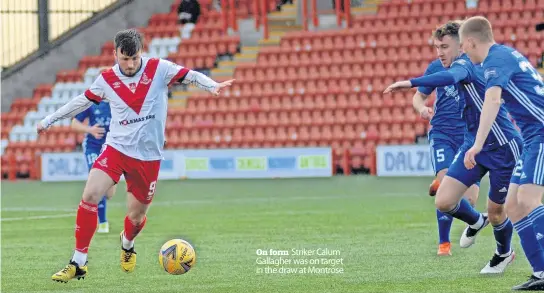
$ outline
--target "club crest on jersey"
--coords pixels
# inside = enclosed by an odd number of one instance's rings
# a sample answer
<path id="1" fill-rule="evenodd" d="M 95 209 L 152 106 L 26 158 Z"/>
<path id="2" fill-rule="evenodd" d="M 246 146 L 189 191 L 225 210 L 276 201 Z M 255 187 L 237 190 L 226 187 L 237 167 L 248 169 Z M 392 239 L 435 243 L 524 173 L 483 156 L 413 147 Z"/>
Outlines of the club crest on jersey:
<path id="1" fill-rule="evenodd" d="M 147 74 L 144 72 L 143 74 L 140 82 L 145 85 L 149 84 L 152 80 L 148 78 Z"/>
<path id="2" fill-rule="evenodd" d="M 136 83 L 130 83 L 129 85 L 129 89 L 133 92 L 135 92 L 136 88 Z"/>

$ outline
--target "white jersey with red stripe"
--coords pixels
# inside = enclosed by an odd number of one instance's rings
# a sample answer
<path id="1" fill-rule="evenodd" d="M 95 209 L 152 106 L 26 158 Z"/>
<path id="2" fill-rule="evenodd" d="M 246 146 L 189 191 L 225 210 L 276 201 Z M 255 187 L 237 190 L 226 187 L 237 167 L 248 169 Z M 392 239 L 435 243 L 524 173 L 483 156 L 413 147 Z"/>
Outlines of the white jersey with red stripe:
<path id="1" fill-rule="evenodd" d="M 167 113 L 168 97 L 167 99 L 168 86 L 186 75 L 190 70 L 166 60 L 142 57 L 142 64 L 140 69 L 134 76 L 128 77 L 121 73 L 118 65 L 113 66 L 112 68 L 101 73 L 84 95 L 93 102 L 99 102 L 103 100 L 108 100 L 111 108 L 111 116 L 110 129 L 105 144 L 113 147 L 127 156 L 144 161 L 161 160 L 165 139 L 165 128 Z"/>

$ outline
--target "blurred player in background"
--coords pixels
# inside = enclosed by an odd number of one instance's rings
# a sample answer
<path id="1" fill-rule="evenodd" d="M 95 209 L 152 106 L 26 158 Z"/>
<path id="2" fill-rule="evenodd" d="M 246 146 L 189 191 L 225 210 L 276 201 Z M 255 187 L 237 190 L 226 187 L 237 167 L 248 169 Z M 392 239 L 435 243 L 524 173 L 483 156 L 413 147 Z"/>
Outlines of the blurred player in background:
<path id="1" fill-rule="evenodd" d="M 87 134 L 82 145 L 86 160 L 90 171 L 94 162 L 96 161 L 106 140 L 107 132 L 108 134 L 111 118 L 111 113 L 109 103 L 105 100 L 96 105 L 94 103 L 91 107 L 76 115 L 72 121 L 72 128 L 79 132 Z M 98 204 L 98 221 L 99 221 L 97 233 L 109 233 L 109 226 L 106 214 L 106 202 L 115 194 L 116 186 L 112 186 L 102 198 Z M 84 120 L 88 120 L 88 124 L 84 124 Z"/>
<path id="2" fill-rule="evenodd" d="M 430 186 L 429 195 L 434 197 L 447 171 L 460 147 L 463 143 L 466 124 L 462 117 L 462 111 L 465 102 L 458 94 L 458 84 L 438 87 L 419 87 L 413 98 L 413 106 L 423 119 L 430 119 L 431 129 L 429 133 L 429 138 L 431 150 L 431 160 L 436 178 Z M 445 71 L 459 55 L 459 48 L 451 45 L 446 41 L 457 35 L 458 26 L 446 25 L 437 29 L 433 34 L 433 41 L 439 58 L 431 62 L 425 72 L 425 76 L 438 72 Z M 452 225 L 453 217 L 436 209 L 439 237 L 439 245 L 437 254 L 442 256 L 451 254 L 450 230 Z M 471 186 L 465 194 L 466 199 L 474 206 L 477 201 L 479 189 L 479 182 Z M 436 90 L 434 109 L 426 106 L 425 101 L 431 93 Z"/>
<path id="3" fill-rule="evenodd" d="M 524 141 L 524 146 L 522 154 L 517 163 L 511 179 L 506 205 L 508 213 L 520 238 L 521 245 L 534 272 L 528 281 L 512 288 L 516 290 L 544 290 L 544 253 L 542 249 L 544 234 L 544 208 L 542 204 L 542 196 L 544 192 L 544 85 L 542 77 L 526 58 L 513 48 L 495 43 L 491 25 L 488 20 L 483 17 L 472 17 L 465 21 L 460 30 L 461 41 L 463 49 L 474 64 L 481 64 L 485 79 L 485 99 L 475 140 L 465 155 L 464 162 L 467 168 L 474 170 L 478 160 L 485 148 L 485 143 L 497 120 L 499 120 L 503 103 L 521 130 Z"/>
<path id="4" fill-rule="evenodd" d="M 481 112 L 485 90 L 485 84 L 482 67 L 472 64 L 466 55 L 461 52 L 458 31 L 460 26 L 460 22 L 450 22 L 444 25 L 450 33 L 447 38 L 443 38 L 441 42 L 456 49 L 458 54 L 448 69 L 444 71 L 406 81 L 396 82 L 385 91 L 420 86 L 436 86 L 459 85 L 460 93 L 465 100 L 465 105 L 462 113 L 467 126 L 464 142 L 454 159 L 437 193 L 435 202 L 438 209 L 455 217 L 462 220 L 469 225 L 462 234 L 459 245 L 464 248 L 469 247 L 474 243 L 476 235 L 490 222 L 493 226 L 497 248 L 493 256 L 486 266 L 481 270 L 481 274 L 494 274 L 503 273 L 506 268 L 515 258 L 515 254 L 511 246 L 511 240 L 513 232 L 513 226 L 506 213 L 504 205 L 511 175 L 513 171 L 523 145 L 520 135 L 508 117 L 506 109 L 502 107 L 498 108 L 499 115 L 497 121 L 493 125 L 492 134 L 484 141 L 482 154 L 478 157 L 476 168 L 468 169 L 463 162 L 464 155 L 474 142 Z M 488 215 L 477 212 L 462 196 L 470 186 L 481 180 L 489 171 L 490 187 L 488 205 Z"/>
<path id="5" fill-rule="evenodd" d="M 218 83 L 198 72 L 190 70 L 166 60 L 142 57 L 142 51 L 144 47 L 142 35 L 134 29 L 117 32 L 114 41 L 114 54 L 117 64 L 110 69 L 102 72 L 88 90 L 83 94 L 76 97 L 52 114 L 43 119 L 36 127 L 39 134 L 61 119 L 71 118 L 89 108 L 93 103 L 97 104 L 108 99 L 112 114 L 109 133 L 106 138 L 105 147 L 96 160 L 90 172 L 77 213 L 75 233 L 76 240 L 74 253 L 68 265 L 52 276 L 53 281 L 66 282 L 74 278 L 80 279 L 87 275 L 87 254 L 97 226 L 97 205 L 105 193 L 119 181 L 121 175 L 125 176 L 127 187 L 127 213 L 124 223 L 124 230 L 120 234 L 121 248 L 120 260 L 122 272 L 133 272 L 136 265 L 136 253 L 134 249 L 134 240 L 146 224 L 146 214 L 155 194 L 161 159 L 165 141 L 165 129 L 168 101 L 167 96 L 168 86 L 176 82 L 192 84 L 217 96 L 221 89 L 231 85 L 233 80 Z"/>

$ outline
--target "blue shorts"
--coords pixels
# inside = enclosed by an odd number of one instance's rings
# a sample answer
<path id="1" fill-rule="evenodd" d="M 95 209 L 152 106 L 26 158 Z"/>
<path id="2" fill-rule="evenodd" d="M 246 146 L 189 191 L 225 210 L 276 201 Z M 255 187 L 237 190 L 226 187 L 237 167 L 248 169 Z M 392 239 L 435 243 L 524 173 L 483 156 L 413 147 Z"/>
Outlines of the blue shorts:
<path id="1" fill-rule="evenodd" d="M 516 165 L 513 173 L 510 182 L 520 185 L 527 184 L 534 184 L 544 186 L 544 143 L 540 142 L 529 144 L 524 148 L 521 156 Z"/>
<path id="2" fill-rule="evenodd" d="M 451 136 L 442 132 L 437 131 L 433 129 L 429 133 L 431 160 L 435 175 L 436 176 L 439 171 L 449 168 L 455 156 L 459 149 L 463 144 L 464 140 L 463 135 L 459 136 Z"/>
<path id="3" fill-rule="evenodd" d="M 482 152 L 476 156 L 477 165 L 473 169 L 469 170 L 465 168 L 464 161 L 465 154 L 472 145 L 464 144 L 459 151 L 448 171 L 446 175 L 458 180 L 468 187 L 478 182 L 489 172 L 490 185 L 489 196 L 490 200 L 498 204 L 503 204 L 505 201 L 510 181 L 516 162 L 519 157 L 519 152 L 522 148 L 522 141 L 518 138 L 514 138 L 507 144 L 495 149 Z"/>

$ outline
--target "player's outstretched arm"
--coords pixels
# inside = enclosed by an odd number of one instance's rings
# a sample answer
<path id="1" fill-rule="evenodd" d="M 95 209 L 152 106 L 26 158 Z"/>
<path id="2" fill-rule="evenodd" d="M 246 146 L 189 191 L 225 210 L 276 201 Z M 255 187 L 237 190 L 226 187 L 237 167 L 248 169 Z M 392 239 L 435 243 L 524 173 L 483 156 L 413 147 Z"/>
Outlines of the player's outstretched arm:
<path id="1" fill-rule="evenodd" d="M 476 164 L 475 157 L 482 149 L 493 124 L 498 114 L 501 104 L 501 100 L 502 88 L 498 86 L 493 86 L 486 90 L 485 97 L 480 118 L 480 122 L 474 144 L 471 149 L 466 152 L 464 160 L 465 167 L 468 169 L 472 169 Z"/>
<path id="2" fill-rule="evenodd" d="M 183 77 L 182 83 L 187 84 L 192 84 L 215 95 L 219 95 L 222 88 L 230 86 L 234 81 L 234 79 L 219 83 L 216 82 L 202 73 L 196 71 L 190 70 L 184 78 Z"/>
<path id="3" fill-rule="evenodd" d="M 86 97 L 85 95 L 81 94 L 73 99 L 53 113 L 49 115 L 39 122 L 37 126 L 37 130 L 38 134 L 39 134 L 48 129 L 51 125 L 60 120 L 73 117 L 91 106 L 93 102 Z"/>
<path id="4" fill-rule="evenodd" d="M 459 66 L 455 66 L 445 71 L 438 72 L 409 80 L 401 81 L 394 83 L 385 89 L 384 93 L 388 93 L 397 91 L 413 87 L 418 87 L 422 86 L 429 87 L 438 87 L 443 86 L 452 85 L 460 81 L 465 79 L 469 76 L 469 72 L 464 68 Z"/>

